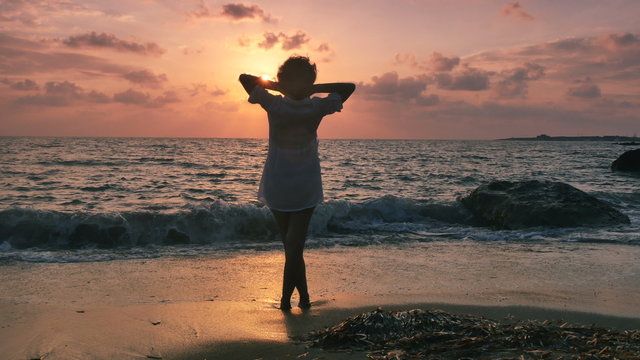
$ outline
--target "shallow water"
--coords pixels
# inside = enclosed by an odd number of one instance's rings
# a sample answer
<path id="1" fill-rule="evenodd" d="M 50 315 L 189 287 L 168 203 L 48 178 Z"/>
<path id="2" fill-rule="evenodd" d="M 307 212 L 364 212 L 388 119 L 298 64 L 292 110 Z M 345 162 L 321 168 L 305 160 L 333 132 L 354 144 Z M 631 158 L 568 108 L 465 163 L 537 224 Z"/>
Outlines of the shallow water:
<path id="1" fill-rule="evenodd" d="M 640 177 L 610 172 L 609 165 L 626 147 L 605 142 L 355 140 L 320 140 L 320 151 L 326 202 L 317 209 L 311 228 L 310 246 L 322 247 L 340 245 L 359 246 L 371 244 L 443 240 L 608 242 L 631 245 L 640 243 Z M 0 143 L 0 258 L 36 261 L 89 261 L 129 257 L 143 257 L 237 249 L 259 249 L 276 247 L 275 226 L 268 211 L 256 201 L 256 191 L 267 149 L 267 141 L 263 139 L 203 139 L 2 137 Z M 600 229 L 579 228 L 571 229 L 538 228 L 515 231 L 500 231 L 468 225 L 469 213 L 455 200 L 481 184 L 497 179 L 514 180 L 534 179 L 566 182 L 609 203 L 630 217 L 632 224 Z M 79 230 L 78 224 L 90 225 Z"/>

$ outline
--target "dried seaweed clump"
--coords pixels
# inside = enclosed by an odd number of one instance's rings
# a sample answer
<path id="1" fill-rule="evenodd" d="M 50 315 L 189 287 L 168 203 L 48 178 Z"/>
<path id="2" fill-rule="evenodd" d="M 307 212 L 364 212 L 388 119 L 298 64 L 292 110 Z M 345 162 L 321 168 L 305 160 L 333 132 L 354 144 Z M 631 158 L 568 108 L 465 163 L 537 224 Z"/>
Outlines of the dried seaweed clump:
<path id="1" fill-rule="evenodd" d="M 601 327 L 573 325 L 560 321 L 496 321 L 473 315 L 455 315 L 439 310 L 385 311 L 378 309 L 374 311 L 349 318 L 337 325 L 307 335 L 301 339 L 329 351 L 368 351 L 368 357 L 375 360 L 408 359 L 634 359 L 640 359 L 640 330 L 625 331 L 621 332 Z"/>

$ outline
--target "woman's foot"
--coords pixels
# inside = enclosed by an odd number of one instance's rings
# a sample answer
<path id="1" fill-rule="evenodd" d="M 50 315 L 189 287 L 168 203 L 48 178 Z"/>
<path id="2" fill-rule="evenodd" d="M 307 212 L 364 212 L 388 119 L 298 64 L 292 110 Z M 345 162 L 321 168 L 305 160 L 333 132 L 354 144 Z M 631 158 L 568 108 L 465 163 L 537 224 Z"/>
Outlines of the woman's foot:
<path id="1" fill-rule="evenodd" d="M 307 297 L 305 298 L 301 298 L 299 302 L 298 307 L 302 309 L 308 309 L 311 307 L 311 303 L 309 298 Z"/>
<path id="2" fill-rule="evenodd" d="M 291 310 L 291 304 L 290 300 L 287 300 L 281 299 L 280 305 L 279 309 L 283 311 L 287 311 Z"/>

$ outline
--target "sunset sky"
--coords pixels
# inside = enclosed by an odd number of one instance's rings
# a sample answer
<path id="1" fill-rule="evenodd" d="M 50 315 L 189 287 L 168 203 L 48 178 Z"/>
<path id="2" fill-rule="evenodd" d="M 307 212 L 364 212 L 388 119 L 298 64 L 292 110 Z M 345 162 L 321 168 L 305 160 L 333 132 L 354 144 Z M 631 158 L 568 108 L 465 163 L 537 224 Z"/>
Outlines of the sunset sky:
<path id="1" fill-rule="evenodd" d="M 542 0 L 516 1 L 470 0 L 268 1 L 234 2 L 207 0 L 169 0 L 51 1 L 1 0 L 0 5 L 0 135 L 200 137 L 267 137 L 266 115 L 258 106 L 249 104 L 237 78 L 243 72 L 274 77 L 278 66 L 291 54 L 309 55 L 318 65 L 318 82 L 353 82 L 359 85 L 342 112 L 325 118 L 318 132 L 321 138 L 489 139 L 514 136 L 559 135 L 640 135 L 640 0 Z"/>

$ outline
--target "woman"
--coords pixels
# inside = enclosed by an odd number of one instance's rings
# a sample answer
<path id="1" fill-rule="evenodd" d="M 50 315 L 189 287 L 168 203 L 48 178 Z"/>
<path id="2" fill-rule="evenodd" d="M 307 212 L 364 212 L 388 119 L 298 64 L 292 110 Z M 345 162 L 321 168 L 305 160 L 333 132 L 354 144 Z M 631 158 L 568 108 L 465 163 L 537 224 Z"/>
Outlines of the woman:
<path id="1" fill-rule="evenodd" d="M 355 83 L 341 83 L 315 84 L 317 72 L 315 64 L 311 63 L 308 57 L 292 56 L 281 65 L 278 71 L 277 82 L 268 81 L 252 75 L 243 74 L 238 78 L 249 96 L 249 103 L 260 104 L 267 113 L 269 124 L 269 149 L 258 192 L 258 199 L 271 209 L 282 237 L 285 250 L 285 260 L 282 295 L 280 309 L 285 310 L 291 309 L 291 297 L 296 287 L 299 294 L 299 307 L 305 309 L 311 306 L 307 285 L 306 274 L 303 252 L 308 228 L 314 209 L 323 199 L 322 185 L 318 152 L 317 129 L 322 118 L 326 115 L 341 111 L 342 105 L 355 90 Z M 328 97 L 309 97 L 315 93 L 329 93 Z M 280 91 L 284 96 L 270 94 L 267 90 Z"/>

